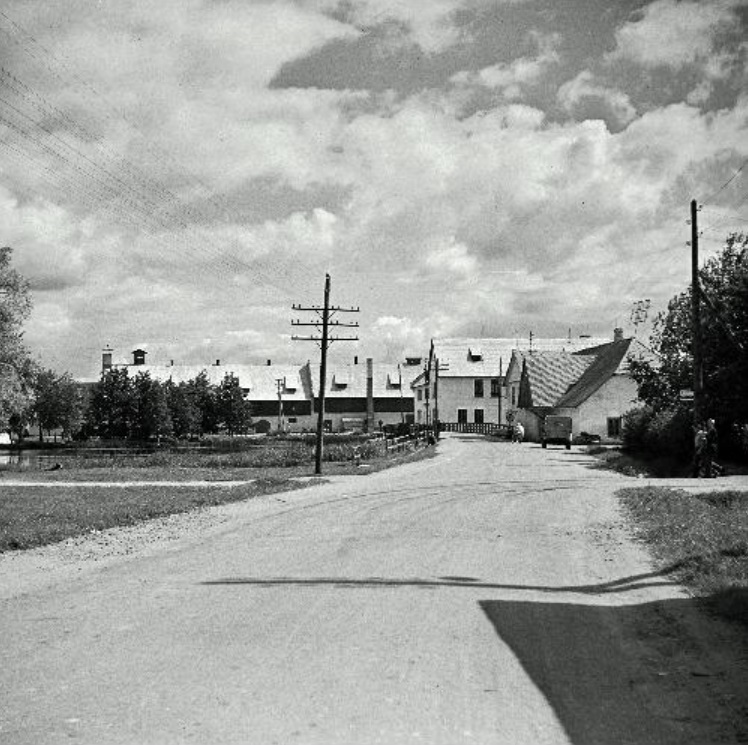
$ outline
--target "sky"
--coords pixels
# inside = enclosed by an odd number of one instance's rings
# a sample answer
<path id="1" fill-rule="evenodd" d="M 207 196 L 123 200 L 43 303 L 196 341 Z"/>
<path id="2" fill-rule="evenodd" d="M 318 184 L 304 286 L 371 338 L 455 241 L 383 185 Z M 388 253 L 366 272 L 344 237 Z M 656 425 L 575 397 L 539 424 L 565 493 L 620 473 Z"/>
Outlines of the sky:
<path id="1" fill-rule="evenodd" d="M 333 360 L 369 356 L 388 362 L 425 354 L 432 337 L 610 335 L 616 326 L 644 338 L 652 317 L 690 283 L 689 202 L 698 199 L 701 261 L 716 253 L 729 233 L 748 229 L 748 0 L 617 0 L 103 0 L 4 0 L 0 9 L 0 244 L 14 247 L 13 264 L 31 282 L 34 310 L 25 327 L 25 343 L 44 365 L 79 376 L 96 376 L 105 345 L 123 362 L 134 348 L 146 349 L 152 364 L 302 362 L 320 355 L 314 342 L 294 341 L 292 319 L 311 320 L 315 314 L 291 309 L 322 304 L 325 272 L 331 275 L 331 303 L 361 311 L 337 316 L 360 327 L 338 332 L 359 339 L 332 343 Z M 649 299 L 648 319 L 634 327 L 631 309 Z"/>

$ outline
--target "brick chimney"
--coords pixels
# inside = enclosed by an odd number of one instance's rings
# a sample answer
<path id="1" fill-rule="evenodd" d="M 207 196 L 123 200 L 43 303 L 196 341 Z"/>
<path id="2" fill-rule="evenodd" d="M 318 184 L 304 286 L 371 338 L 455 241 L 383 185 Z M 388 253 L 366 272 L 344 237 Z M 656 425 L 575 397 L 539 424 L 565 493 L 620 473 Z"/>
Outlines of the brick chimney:
<path id="1" fill-rule="evenodd" d="M 614 338 L 613 336 L 614 341 L 622 341 L 624 337 L 623 334 L 623 329 L 619 327 L 614 329 Z"/>

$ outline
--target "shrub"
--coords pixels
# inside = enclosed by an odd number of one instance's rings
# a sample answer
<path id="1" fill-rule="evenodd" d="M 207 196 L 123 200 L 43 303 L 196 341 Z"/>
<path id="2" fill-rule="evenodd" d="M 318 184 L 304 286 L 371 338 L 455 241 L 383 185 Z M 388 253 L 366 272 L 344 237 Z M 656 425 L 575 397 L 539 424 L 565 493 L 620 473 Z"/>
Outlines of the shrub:
<path id="1" fill-rule="evenodd" d="M 630 410 L 624 414 L 623 418 L 622 433 L 622 445 L 624 450 L 637 451 L 645 450 L 645 437 L 651 421 L 654 416 L 654 411 L 650 408 L 645 406 Z"/>

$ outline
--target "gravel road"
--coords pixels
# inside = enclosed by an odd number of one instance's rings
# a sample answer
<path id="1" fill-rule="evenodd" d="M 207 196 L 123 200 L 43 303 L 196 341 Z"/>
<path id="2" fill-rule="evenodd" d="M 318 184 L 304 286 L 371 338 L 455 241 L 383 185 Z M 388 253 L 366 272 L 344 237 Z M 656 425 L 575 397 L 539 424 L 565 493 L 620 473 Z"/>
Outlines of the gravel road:
<path id="1" fill-rule="evenodd" d="M 736 743 L 748 737 L 746 702 L 748 675 L 745 640 L 732 626 L 706 616 L 683 588 L 656 571 L 621 517 L 614 493 L 633 480 L 591 468 L 591 459 L 577 452 L 451 436 L 440 443 L 438 457 L 363 477 L 340 477 L 308 489 L 227 505 L 0 557 L 0 622 L 5 642 L 0 653 L 0 743 L 289 743 Z"/>

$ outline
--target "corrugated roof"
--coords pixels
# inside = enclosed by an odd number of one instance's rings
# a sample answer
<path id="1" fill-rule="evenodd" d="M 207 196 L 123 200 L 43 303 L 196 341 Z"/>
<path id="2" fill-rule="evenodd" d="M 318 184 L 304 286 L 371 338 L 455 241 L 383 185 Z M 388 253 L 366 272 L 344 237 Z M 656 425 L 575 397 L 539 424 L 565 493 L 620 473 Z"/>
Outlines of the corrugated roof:
<path id="1" fill-rule="evenodd" d="M 499 376 L 500 360 L 502 364 L 503 374 L 507 371 L 513 350 L 520 350 L 526 353 L 532 349 L 533 353 L 541 352 L 562 351 L 571 353 L 588 347 L 605 343 L 610 340 L 590 337 L 564 338 L 535 338 L 530 346 L 530 339 L 510 338 L 465 338 L 446 338 L 433 340 L 434 353 L 440 364 L 440 377 L 495 377 Z M 481 355 L 481 359 L 474 359 L 476 353 Z"/>

